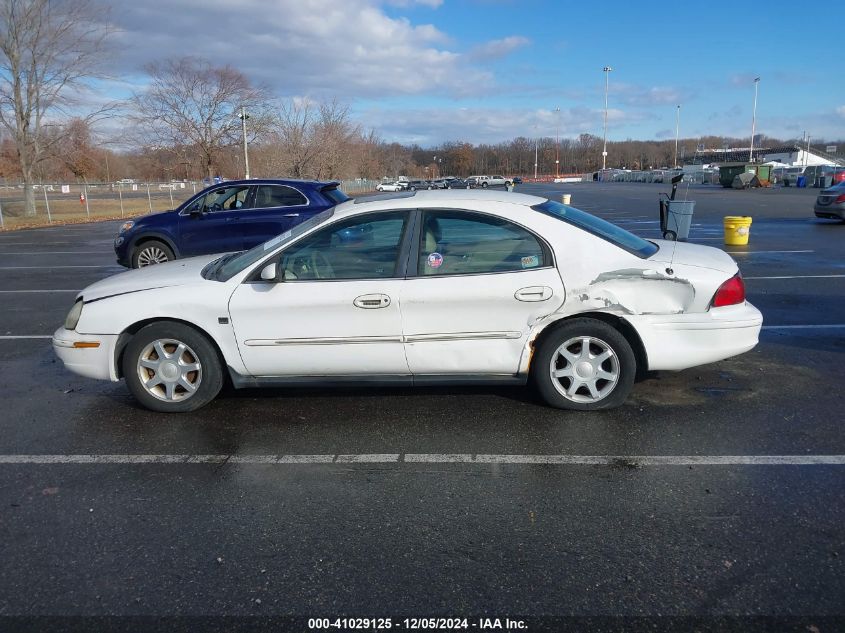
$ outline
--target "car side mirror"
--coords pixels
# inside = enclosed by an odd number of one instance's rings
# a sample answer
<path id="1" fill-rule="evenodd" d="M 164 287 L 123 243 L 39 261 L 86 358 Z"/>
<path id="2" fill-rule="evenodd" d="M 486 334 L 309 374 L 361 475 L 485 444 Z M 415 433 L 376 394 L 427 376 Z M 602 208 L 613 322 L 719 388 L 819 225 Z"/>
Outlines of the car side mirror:
<path id="1" fill-rule="evenodd" d="M 190 217 L 193 218 L 197 218 L 202 216 L 202 211 L 198 206 L 197 208 L 193 208 L 189 213 Z"/>
<path id="2" fill-rule="evenodd" d="M 261 280 L 266 281 L 270 281 L 274 282 L 277 281 L 277 275 L 278 267 L 276 263 L 272 263 L 265 266 L 261 271 L 260 276 Z"/>

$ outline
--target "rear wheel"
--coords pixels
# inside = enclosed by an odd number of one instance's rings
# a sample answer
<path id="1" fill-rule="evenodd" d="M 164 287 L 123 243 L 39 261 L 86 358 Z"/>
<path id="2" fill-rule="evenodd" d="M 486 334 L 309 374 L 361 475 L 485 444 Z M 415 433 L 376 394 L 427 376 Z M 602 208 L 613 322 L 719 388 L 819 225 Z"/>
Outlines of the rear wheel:
<path id="1" fill-rule="evenodd" d="M 172 249 L 163 242 L 156 240 L 149 240 L 135 247 L 131 260 L 132 268 L 138 268 L 156 264 L 164 263 L 175 259 Z"/>
<path id="2" fill-rule="evenodd" d="M 677 235 L 674 231 L 668 230 L 663 233 L 663 238 L 667 240 L 670 240 L 674 241 L 677 239 Z"/>
<path id="3" fill-rule="evenodd" d="M 629 343 L 619 331 L 604 322 L 588 318 L 577 318 L 559 325 L 544 340 L 533 362 L 532 378 L 543 399 L 553 407 L 586 411 L 614 408 L 622 404 L 631 391 L 636 373 L 636 359 Z"/>
<path id="4" fill-rule="evenodd" d="M 222 387 L 223 379 L 221 363 L 216 349 L 206 337 L 194 329 L 184 324 L 172 322 L 159 322 L 145 326 L 130 341 L 123 355 L 122 368 L 127 386 L 134 397 L 146 408 L 160 412 L 184 412 L 196 410 L 214 399 Z"/>

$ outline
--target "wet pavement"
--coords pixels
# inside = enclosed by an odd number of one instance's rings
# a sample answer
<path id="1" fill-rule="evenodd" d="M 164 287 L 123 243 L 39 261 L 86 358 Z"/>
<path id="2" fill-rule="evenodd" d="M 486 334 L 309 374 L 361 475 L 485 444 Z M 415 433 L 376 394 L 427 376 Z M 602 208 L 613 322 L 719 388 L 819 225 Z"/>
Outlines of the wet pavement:
<path id="1" fill-rule="evenodd" d="M 840 251 L 845 224 L 813 218 L 814 189 L 742 191 L 682 185 L 677 196 L 697 201 L 690 241 L 725 249 L 739 262 L 750 300 L 765 314 L 760 345 L 748 354 L 700 368 L 646 377 L 619 410 L 587 414 L 547 409 L 529 389 L 511 387 L 245 390 L 227 393 L 196 413 L 166 416 L 140 409 L 122 385 L 84 379 L 66 371 L 52 353 L 48 336 L 61 324 L 77 290 L 118 271 L 111 245 L 117 222 L 0 233 L 0 374 L 4 386 L 0 422 L 0 615 L 291 615 L 312 617 L 499 616 L 796 616 L 802 626 L 839 626 L 845 616 L 845 464 L 813 458 L 844 456 L 845 265 Z M 522 185 L 519 191 L 552 197 L 571 192 L 573 204 L 646 237 L 659 238 L 657 194 L 669 185 L 582 182 L 574 185 Z M 753 216 L 748 247 L 723 246 L 722 217 L 726 215 Z M 697 463 L 693 458 L 654 466 L 646 457 L 721 457 L 725 463 Z M 53 456 L 71 463 L 14 463 L 10 456 Z M 565 456 L 572 463 L 527 463 L 539 456 Z M 261 465 L 253 456 L 299 456 Z M 759 463 L 770 456 L 792 456 L 788 464 Z M 125 456 L 150 456 L 147 463 L 127 463 Z M 764 630 L 777 630 L 779 621 L 763 619 Z M 67 456 L 101 456 L 98 464 Z"/>

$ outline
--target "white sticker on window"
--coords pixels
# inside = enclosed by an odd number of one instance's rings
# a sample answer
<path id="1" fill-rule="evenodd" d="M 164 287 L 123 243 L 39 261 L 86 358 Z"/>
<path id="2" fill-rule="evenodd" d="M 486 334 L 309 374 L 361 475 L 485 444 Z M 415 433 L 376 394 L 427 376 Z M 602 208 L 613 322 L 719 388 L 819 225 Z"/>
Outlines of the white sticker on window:
<path id="1" fill-rule="evenodd" d="M 535 255 L 530 256 L 526 256 L 521 258 L 521 262 L 522 268 L 531 268 L 539 266 L 539 257 Z"/>

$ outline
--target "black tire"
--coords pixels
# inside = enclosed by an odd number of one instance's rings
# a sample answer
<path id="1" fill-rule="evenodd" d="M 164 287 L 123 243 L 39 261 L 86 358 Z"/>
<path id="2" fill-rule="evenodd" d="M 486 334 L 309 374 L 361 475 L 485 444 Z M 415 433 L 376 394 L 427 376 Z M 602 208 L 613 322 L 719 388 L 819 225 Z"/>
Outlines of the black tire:
<path id="1" fill-rule="evenodd" d="M 175 256 L 173 250 L 166 244 L 158 240 L 147 240 L 135 246 L 132 253 L 131 260 L 131 268 L 138 268 L 174 260 Z"/>
<path id="2" fill-rule="evenodd" d="M 669 240 L 676 241 L 677 239 L 677 235 L 674 231 L 668 230 L 663 232 L 663 237 L 665 240 Z"/>
<path id="3" fill-rule="evenodd" d="M 481 184 L 482 188 L 486 188 L 488 187 L 488 183 L 486 182 L 484 182 Z"/>
<path id="4" fill-rule="evenodd" d="M 636 359 L 630 344 L 618 330 L 604 322 L 589 318 L 575 318 L 558 325 L 545 337 L 532 363 L 531 374 L 532 381 L 545 402 L 555 408 L 589 411 L 615 408 L 623 403 L 632 389 L 637 371 Z M 574 364 L 560 353 L 565 344 L 569 354 L 578 357 L 583 355 L 583 338 L 588 339 L 588 357 L 584 358 L 585 365 L 595 362 L 595 366 L 584 368 Z M 580 372 L 577 377 L 593 378 L 589 381 L 574 380 L 568 376 L 552 377 L 552 362 L 557 372 Z M 598 371 L 615 378 L 611 381 L 596 375 Z M 611 355 L 603 361 L 597 359 L 608 350 Z M 592 382 L 595 393 L 588 388 L 588 382 Z M 574 386 L 570 396 L 566 394 Z"/>
<path id="5" fill-rule="evenodd" d="M 216 397 L 224 382 L 221 362 L 216 348 L 204 335 L 191 327 L 181 323 L 162 321 L 145 326 L 129 342 L 123 354 L 122 370 L 129 391 L 141 405 L 154 411 L 168 413 L 188 412 L 201 408 Z M 163 364 L 156 347 L 158 342 L 165 354 L 173 354 L 175 360 L 160 370 L 148 365 Z M 195 390 L 192 394 L 183 384 L 195 385 Z M 179 344 L 185 345 L 184 351 L 179 352 Z M 149 364 L 142 366 L 142 360 Z M 178 379 L 173 373 L 179 374 Z"/>

